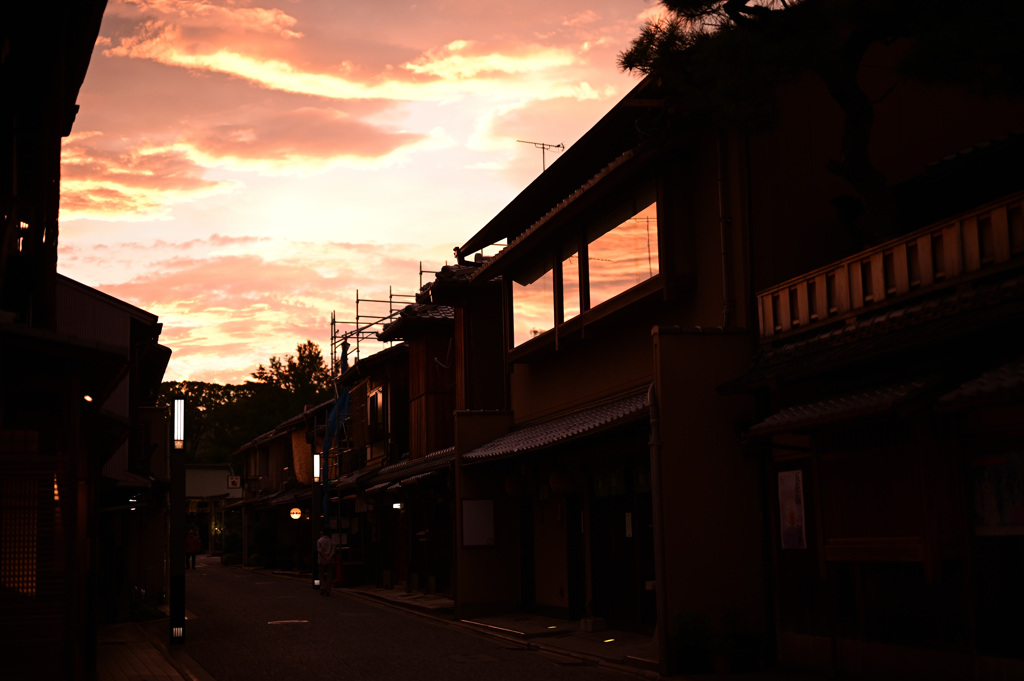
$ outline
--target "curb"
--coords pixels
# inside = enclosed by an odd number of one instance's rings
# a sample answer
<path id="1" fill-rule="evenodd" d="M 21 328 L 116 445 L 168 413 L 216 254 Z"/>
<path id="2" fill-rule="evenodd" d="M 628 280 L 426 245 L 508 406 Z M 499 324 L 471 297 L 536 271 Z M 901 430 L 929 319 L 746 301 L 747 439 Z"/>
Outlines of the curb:
<path id="1" fill-rule="evenodd" d="M 551 655 L 574 660 L 580 665 L 603 667 L 620 673 L 634 676 L 652 681 L 660 681 L 670 678 L 663 676 L 659 673 L 624 661 L 614 660 L 573 650 L 569 650 L 544 642 L 556 636 L 544 634 L 533 636 L 494 626 L 453 618 L 446 618 L 439 615 L 437 609 L 417 607 L 412 603 L 397 602 L 361 590 L 341 589 L 347 594 L 362 598 L 364 600 L 388 606 L 400 611 L 411 612 L 449 626 L 454 626 L 464 631 L 476 634 Z"/>
<path id="2" fill-rule="evenodd" d="M 456 619 L 451 608 L 431 608 L 412 602 L 396 601 L 362 590 L 345 587 L 334 587 L 337 591 L 371 602 L 429 619 L 445 626 L 454 626 L 461 630 L 547 654 L 575 661 L 578 665 L 602 667 L 623 674 L 654 681 L 666 681 L 673 677 L 666 677 L 655 671 L 620 660 L 613 660 L 599 656 L 559 647 L 543 642 L 553 637 L 545 635 L 530 636 L 488 625 Z M 265 574 L 293 581 L 305 581 L 313 579 L 310 574 L 302 575 L 237 565 L 225 566 L 248 571 L 263 570 Z M 208 679 L 195 679 L 192 681 L 208 681 Z"/>

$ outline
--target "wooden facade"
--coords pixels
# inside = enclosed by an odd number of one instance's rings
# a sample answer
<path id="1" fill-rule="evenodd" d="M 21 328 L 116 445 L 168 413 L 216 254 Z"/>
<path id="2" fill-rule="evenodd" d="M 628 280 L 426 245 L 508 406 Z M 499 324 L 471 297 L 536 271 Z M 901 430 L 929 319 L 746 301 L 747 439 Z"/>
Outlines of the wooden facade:
<path id="1" fill-rule="evenodd" d="M 0 76 L 0 367 L 0 612 L 0 635 L 4 642 L 4 674 L 16 678 L 87 679 L 95 675 L 96 628 L 99 623 L 126 618 L 135 592 L 147 586 L 150 599 L 163 600 L 168 594 L 168 574 L 162 558 L 167 549 L 166 518 L 167 412 L 149 409 L 171 351 L 159 345 L 160 326 L 154 315 L 60 276 L 57 271 L 58 223 L 61 138 L 70 134 L 78 108 L 76 102 L 98 33 L 105 2 L 17 3 L 3 8 L 0 32 L 3 54 Z"/>

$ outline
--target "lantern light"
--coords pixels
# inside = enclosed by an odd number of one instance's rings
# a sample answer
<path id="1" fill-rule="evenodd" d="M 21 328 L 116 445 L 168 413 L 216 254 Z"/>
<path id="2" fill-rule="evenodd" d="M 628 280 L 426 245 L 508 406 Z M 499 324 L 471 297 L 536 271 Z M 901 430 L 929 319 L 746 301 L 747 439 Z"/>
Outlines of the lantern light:
<path id="1" fill-rule="evenodd" d="M 316 483 L 320 482 L 321 471 L 320 468 L 321 458 L 320 454 L 313 454 L 313 482 Z"/>
<path id="2" fill-rule="evenodd" d="M 174 449 L 180 450 L 184 448 L 184 399 L 178 398 L 174 400 L 173 415 L 173 419 L 174 425 L 173 429 Z"/>
<path id="3" fill-rule="evenodd" d="M 290 517 L 295 520 L 299 520 L 302 516 L 302 512 L 300 508 L 296 507 L 290 510 Z"/>

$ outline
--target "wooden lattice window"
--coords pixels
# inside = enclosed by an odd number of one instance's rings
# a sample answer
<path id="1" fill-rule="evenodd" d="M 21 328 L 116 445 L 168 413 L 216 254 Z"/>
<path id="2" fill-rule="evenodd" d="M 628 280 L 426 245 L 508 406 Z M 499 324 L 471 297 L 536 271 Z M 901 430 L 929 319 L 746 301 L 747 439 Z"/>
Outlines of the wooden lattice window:
<path id="1" fill-rule="evenodd" d="M 38 482 L 31 478 L 10 477 L 0 480 L 0 586 L 34 598 L 36 593 L 38 526 L 38 506 L 39 499 Z"/>

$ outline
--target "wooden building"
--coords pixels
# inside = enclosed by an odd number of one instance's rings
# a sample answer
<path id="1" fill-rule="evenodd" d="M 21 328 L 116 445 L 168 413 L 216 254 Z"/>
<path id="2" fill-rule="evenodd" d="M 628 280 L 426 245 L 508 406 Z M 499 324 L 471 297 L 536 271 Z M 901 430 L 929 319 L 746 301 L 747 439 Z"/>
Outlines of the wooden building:
<path id="1" fill-rule="evenodd" d="M 57 274 L 60 140 L 70 134 L 78 108 L 76 101 L 98 33 L 105 2 L 9 3 L 0 11 L 0 41 L 4 47 L 0 72 L 0 218 L 0 578 L 0 637 L 4 642 L 4 674 L 16 678 L 87 679 L 95 672 L 96 624 L 127 616 L 129 599 L 140 584 L 149 583 L 162 597 L 167 593 L 166 534 L 137 532 L 143 516 L 156 521 L 167 512 L 167 413 L 149 408 L 171 352 L 158 344 L 160 327 L 155 316 Z M 130 504 L 144 496 L 133 517 Z"/>
<path id="2" fill-rule="evenodd" d="M 869 158 L 891 192 L 888 219 L 862 205 L 853 186 L 831 169 L 847 150 L 845 115 L 820 77 L 809 69 L 780 80 L 772 91 L 770 116 L 708 118 L 689 114 L 687 94 L 665 79 L 648 78 L 458 250 L 460 261 L 427 290 L 431 302 L 455 306 L 458 385 L 455 425 L 457 521 L 456 605 L 462 615 L 520 609 L 584 620 L 599 618 L 655 634 L 662 670 L 708 671 L 716 654 L 728 654 L 734 669 L 777 664 L 871 677 L 1007 678 L 1022 674 L 1018 627 L 1006 624 L 1021 603 L 1012 576 L 1022 557 L 1018 535 L 1020 353 L 1021 141 L 1022 100 L 939 79 L 923 80 L 902 69 L 907 41 L 876 42 L 863 58 L 858 84 L 873 104 Z"/>

